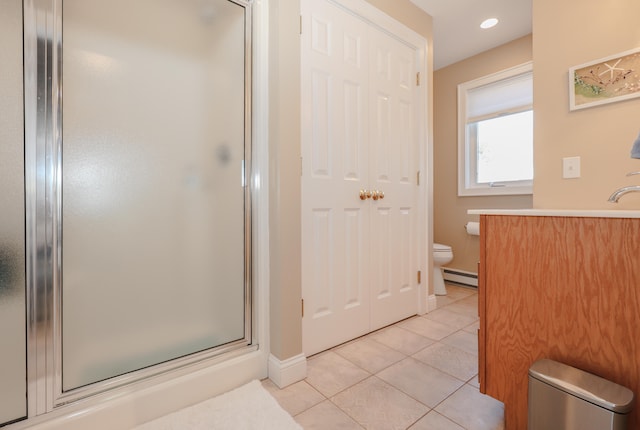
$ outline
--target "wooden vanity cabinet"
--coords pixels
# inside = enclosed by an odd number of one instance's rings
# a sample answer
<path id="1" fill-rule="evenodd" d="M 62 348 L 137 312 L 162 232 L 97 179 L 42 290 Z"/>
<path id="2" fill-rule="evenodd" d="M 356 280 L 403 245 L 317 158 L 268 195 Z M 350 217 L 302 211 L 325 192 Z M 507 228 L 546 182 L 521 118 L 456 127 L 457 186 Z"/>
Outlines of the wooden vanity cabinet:
<path id="1" fill-rule="evenodd" d="M 480 391 L 505 403 L 506 430 L 526 430 L 527 423 L 528 369 L 536 359 L 549 358 L 584 370 L 628 387 L 636 394 L 636 403 L 631 416 L 630 428 L 639 428 L 640 396 L 640 218 L 630 218 L 548 216 L 480 215 L 479 307 L 480 325 L 479 334 L 479 369 Z"/>

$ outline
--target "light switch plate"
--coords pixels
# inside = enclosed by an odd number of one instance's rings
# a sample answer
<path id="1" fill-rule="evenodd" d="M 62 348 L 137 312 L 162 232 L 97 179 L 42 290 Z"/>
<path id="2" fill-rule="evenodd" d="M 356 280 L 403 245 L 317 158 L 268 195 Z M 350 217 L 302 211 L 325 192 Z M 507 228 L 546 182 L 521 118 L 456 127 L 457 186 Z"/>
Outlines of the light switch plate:
<path id="1" fill-rule="evenodd" d="M 567 157 L 563 158 L 563 178 L 567 179 L 572 178 L 579 178 L 581 174 L 580 173 L 580 159 L 579 155 L 574 157 Z"/>

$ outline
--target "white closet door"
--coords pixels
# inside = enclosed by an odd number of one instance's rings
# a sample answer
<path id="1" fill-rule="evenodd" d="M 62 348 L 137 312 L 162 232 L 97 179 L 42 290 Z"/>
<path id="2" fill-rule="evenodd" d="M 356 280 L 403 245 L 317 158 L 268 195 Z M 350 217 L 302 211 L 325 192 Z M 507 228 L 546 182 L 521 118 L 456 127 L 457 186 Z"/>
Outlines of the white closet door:
<path id="1" fill-rule="evenodd" d="M 302 148 L 303 166 L 302 189 L 302 276 L 305 313 L 303 320 L 303 349 L 307 356 L 368 332 L 369 326 L 369 215 L 370 201 L 359 199 L 359 190 L 368 187 L 367 130 L 368 113 L 367 108 L 368 54 L 366 42 L 367 24 L 327 1 L 302 1 L 304 28 L 302 55 Z"/>
<path id="2" fill-rule="evenodd" d="M 418 264 L 417 239 L 419 235 L 417 228 L 418 191 L 417 178 L 419 153 L 416 136 L 416 67 L 415 50 L 372 26 L 369 31 L 370 61 L 369 99 L 370 103 L 369 173 L 371 188 L 381 197 L 372 201 L 371 228 L 371 331 L 415 314 L 417 310 L 418 292 L 417 276 Z"/>
<path id="3" fill-rule="evenodd" d="M 419 200 L 416 178 L 419 154 L 416 127 L 416 50 L 330 1 L 307 0 L 302 2 L 303 29 L 302 42 L 302 82 L 302 292 L 305 301 L 303 323 L 303 350 L 308 356 L 417 313 L 418 297 L 417 207 Z M 368 190 L 370 198 L 360 199 L 360 190 Z"/>

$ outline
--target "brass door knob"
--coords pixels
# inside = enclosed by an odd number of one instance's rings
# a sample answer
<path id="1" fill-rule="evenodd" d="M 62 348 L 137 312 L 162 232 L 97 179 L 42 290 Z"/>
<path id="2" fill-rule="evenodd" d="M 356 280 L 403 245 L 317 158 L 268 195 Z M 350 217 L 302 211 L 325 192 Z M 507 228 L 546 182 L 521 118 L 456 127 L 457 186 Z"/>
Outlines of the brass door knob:
<path id="1" fill-rule="evenodd" d="M 385 195 L 383 191 L 379 191 L 378 194 L 379 199 L 384 199 Z"/>
<path id="2" fill-rule="evenodd" d="M 372 196 L 373 200 L 377 201 L 379 198 L 379 192 L 380 191 L 376 190 L 372 192 Z"/>
<path id="3" fill-rule="evenodd" d="M 370 197 L 371 197 L 371 193 L 365 189 L 361 189 L 359 193 L 359 197 L 361 200 L 365 200 Z"/>

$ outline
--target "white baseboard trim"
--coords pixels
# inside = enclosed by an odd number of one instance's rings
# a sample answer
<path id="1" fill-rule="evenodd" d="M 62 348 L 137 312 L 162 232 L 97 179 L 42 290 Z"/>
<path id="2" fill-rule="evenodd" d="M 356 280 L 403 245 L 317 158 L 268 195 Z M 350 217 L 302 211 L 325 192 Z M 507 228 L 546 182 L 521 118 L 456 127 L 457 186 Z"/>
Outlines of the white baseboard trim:
<path id="1" fill-rule="evenodd" d="M 463 270 L 452 268 L 443 268 L 443 277 L 445 281 L 449 281 L 469 286 L 478 287 L 478 277 L 477 273 L 469 272 Z"/>
<path id="2" fill-rule="evenodd" d="M 303 352 L 300 354 L 282 361 L 273 355 L 270 355 L 268 362 L 268 375 L 270 380 L 280 388 L 283 388 L 289 385 L 302 380 L 306 377 L 307 367 L 306 357 Z"/>
<path id="3" fill-rule="evenodd" d="M 430 295 L 429 294 L 427 301 L 427 313 L 432 311 L 436 309 L 437 307 L 436 295 L 434 294 Z"/>

